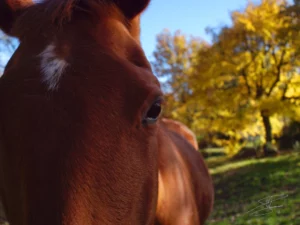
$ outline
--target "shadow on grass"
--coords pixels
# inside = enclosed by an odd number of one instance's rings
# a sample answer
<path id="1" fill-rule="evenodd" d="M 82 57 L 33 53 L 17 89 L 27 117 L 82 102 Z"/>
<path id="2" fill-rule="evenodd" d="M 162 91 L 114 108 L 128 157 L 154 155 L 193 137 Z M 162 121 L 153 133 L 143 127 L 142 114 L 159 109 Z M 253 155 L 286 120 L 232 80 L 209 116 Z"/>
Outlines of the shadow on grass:
<path id="1" fill-rule="evenodd" d="M 291 154 L 273 158 L 256 160 L 252 160 L 240 167 L 236 168 L 237 162 L 229 162 L 225 171 L 220 170 L 213 174 L 215 189 L 215 199 L 214 210 L 207 225 L 214 224 L 231 224 L 235 225 L 250 224 L 277 225 L 281 224 L 292 225 L 300 224 L 300 154 Z M 259 212 L 266 214 L 257 216 L 247 212 L 256 207 L 260 207 L 260 209 L 265 209 L 266 207 L 257 202 L 261 199 L 273 196 L 274 195 L 288 195 L 284 198 L 267 204 L 271 207 L 278 206 L 282 206 L 279 208 L 275 208 Z M 233 169 L 230 169 L 231 164 Z"/>

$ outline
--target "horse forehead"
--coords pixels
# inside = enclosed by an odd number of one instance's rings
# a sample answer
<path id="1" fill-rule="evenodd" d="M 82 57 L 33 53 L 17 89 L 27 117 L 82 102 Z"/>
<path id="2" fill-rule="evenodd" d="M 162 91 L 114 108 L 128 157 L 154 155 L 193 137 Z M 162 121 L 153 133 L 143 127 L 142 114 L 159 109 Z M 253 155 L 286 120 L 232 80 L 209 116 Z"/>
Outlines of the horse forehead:
<path id="1" fill-rule="evenodd" d="M 126 85 L 133 85 L 149 91 L 154 88 L 158 88 L 160 86 L 158 81 L 152 73 L 151 69 L 147 68 L 147 66 L 140 66 L 134 65 L 134 64 L 138 57 L 142 65 L 142 60 L 139 56 L 131 55 L 130 54 L 124 58 L 120 57 L 119 60 L 112 60 L 109 55 L 104 54 L 89 60 L 88 57 L 82 58 L 78 61 L 68 60 L 73 57 L 77 58 L 79 57 L 72 54 L 72 47 L 67 44 L 52 42 L 47 44 L 38 55 L 39 59 L 39 63 L 40 79 L 46 86 L 49 91 L 55 91 L 59 88 L 61 81 L 64 76 L 69 76 L 66 70 L 69 68 L 78 68 L 79 64 L 83 65 L 90 64 L 89 68 L 96 68 L 91 71 L 92 75 L 101 71 L 112 77 L 120 79 L 120 82 L 126 82 Z M 129 51 L 122 52 L 118 52 L 118 56 L 128 54 Z M 103 61 L 99 57 L 106 57 L 107 59 Z M 106 82 L 112 79 L 105 79 Z M 88 60 L 85 63 L 84 60 Z"/>
<path id="2" fill-rule="evenodd" d="M 144 54 L 139 42 L 134 39 L 125 25 L 120 21 L 114 18 L 105 18 L 98 23 L 92 26 L 86 26 L 86 23 L 82 22 L 70 27 L 71 31 L 59 33 L 57 36 L 45 44 L 39 52 L 39 68 L 42 80 L 47 86 L 48 90 L 54 90 L 58 89 L 61 79 L 67 71 L 65 69 L 75 67 L 73 58 L 79 58 L 78 55 L 84 52 L 85 57 L 80 57 L 78 64 L 93 64 L 102 61 L 101 58 L 108 58 L 111 53 L 117 56 L 124 61 L 126 61 L 138 68 L 133 69 L 138 73 L 133 73 L 132 76 L 136 76 L 137 74 L 141 73 L 144 78 L 151 82 L 158 83 L 152 73 L 150 64 Z M 112 67 L 114 63 L 108 59 L 103 61 L 109 62 L 100 64 L 103 67 Z M 102 53 L 104 52 L 110 53 L 108 55 Z M 95 45 L 88 42 L 98 43 Z M 72 59 L 70 63 L 68 59 Z"/>
<path id="3" fill-rule="evenodd" d="M 78 35 L 78 39 L 76 38 L 71 38 L 72 42 L 72 48 L 76 48 L 75 49 L 78 55 L 82 51 L 86 57 L 81 59 L 82 64 L 87 62 L 85 61 L 90 61 L 90 63 L 99 63 L 94 61 L 96 58 L 96 61 L 100 61 L 104 58 L 107 58 L 107 60 L 102 60 L 108 62 L 101 65 L 101 66 L 106 67 L 113 66 L 116 71 L 118 68 L 114 66 L 114 60 L 118 59 L 118 63 L 130 65 L 137 73 L 142 73 L 144 78 L 146 76 L 151 80 L 156 79 L 152 72 L 151 66 L 148 60 L 145 55 L 143 50 L 139 42 L 133 37 L 128 29 L 123 22 L 117 19 L 112 17 L 113 18 L 105 18 L 96 24 L 92 26 L 86 26 L 84 22 L 79 22 L 79 23 L 88 35 L 88 37 L 84 38 L 85 33 L 83 36 Z M 110 61 L 110 56 L 117 56 L 115 59 Z M 135 72 L 131 75 L 135 76 Z M 119 69 L 122 70 L 122 65 Z M 89 42 L 93 43 L 95 44 L 89 44 Z M 76 27 L 72 28 L 75 29 Z"/>
<path id="4" fill-rule="evenodd" d="M 106 39 L 113 39 L 117 38 L 119 40 L 119 44 L 123 42 L 131 36 L 130 32 L 129 31 L 123 21 L 122 21 L 116 17 L 101 17 L 98 22 L 93 26 L 89 27 L 89 29 L 97 35 L 97 39 L 101 40 L 102 41 Z M 84 23 L 83 26 L 85 25 Z"/>
<path id="5" fill-rule="evenodd" d="M 101 22 L 97 24 L 95 29 L 93 29 L 94 37 L 100 46 L 106 50 L 114 53 L 122 57 L 125 57 L 130 60 L 133 58 L 140 61 L 144 64 L 149 67 L 149 63 L 144 54 L 139 42 L 133 37 L 128 29 L 123 22 L 119 20 L 112 17 L 113 18 L 104 18 Z"/>

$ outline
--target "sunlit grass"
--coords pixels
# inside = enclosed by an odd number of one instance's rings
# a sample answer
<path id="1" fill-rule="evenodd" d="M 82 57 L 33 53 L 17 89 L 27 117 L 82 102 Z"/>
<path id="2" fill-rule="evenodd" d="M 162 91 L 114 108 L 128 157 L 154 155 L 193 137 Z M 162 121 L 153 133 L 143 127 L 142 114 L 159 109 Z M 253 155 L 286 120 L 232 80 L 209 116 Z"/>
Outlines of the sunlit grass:
<path id="1" fill-rule="evenodd" d="M 207 162 L 214 180 L 215 190 L 215 199 L 214 210 L 207 225 L 242 225 L 246 224 L 261 225 L 300 225 L 300 153 L 293 153 L 272 158 L 254 159 L 232 162 L 227 158 L 221 156 L 218 163 L 218 158 L 208 159 Z M 272 211 L 270 210 L 260 211 L 266 215 L 256 216 L 246 212 L 261 205 L 257 202 L 261 199 L 274 195 L 288 195 L 284 198 L 273 202 L 270 206 L 283 206 Z"/>

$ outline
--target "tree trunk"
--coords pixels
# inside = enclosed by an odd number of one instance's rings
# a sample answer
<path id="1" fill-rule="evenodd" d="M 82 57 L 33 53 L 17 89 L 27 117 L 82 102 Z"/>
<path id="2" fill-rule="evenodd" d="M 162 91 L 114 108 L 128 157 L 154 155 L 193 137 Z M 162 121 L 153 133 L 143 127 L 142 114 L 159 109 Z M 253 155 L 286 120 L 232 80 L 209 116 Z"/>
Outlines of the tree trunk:
<path id="1" fill-rule="evenodd" d="M 265 131 L 265 135 L 266 143 L 271 143 L 272 141 L 272 127 L 270 121 L 270 117 L 267 115 L 263 115 L 263 112 L 262 115 L 263 123 Z"/>
<path id="2" fill-rule="evenodd" d="M 273 135 L 272 137 L 272 126 L 270 121 L 270 117 L 267 110 L 263 110 L 262 112 L 261 110 L 261 116 L 262 118 L 265 131 L 265 138 L 266 142 L 264 146 L 263 147 L 264 155 L 266 156 L 271 154 L 272 156 L 273 150 L 275 153 L 275 149 L 274 149 L 270 146 L 272 146 Z"/>

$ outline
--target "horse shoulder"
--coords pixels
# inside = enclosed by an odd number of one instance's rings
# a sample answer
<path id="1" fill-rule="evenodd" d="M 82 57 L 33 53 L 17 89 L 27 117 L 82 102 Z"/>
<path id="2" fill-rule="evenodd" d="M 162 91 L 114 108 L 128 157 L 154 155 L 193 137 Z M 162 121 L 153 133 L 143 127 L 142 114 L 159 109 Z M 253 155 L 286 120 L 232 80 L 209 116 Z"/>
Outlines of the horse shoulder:
<path id="1" fill-rule="evenodd" d="M 184 224 L 188 225 L 197 224 L 203 224 L 208 217 L 212 210 L 214 195 L 212 180 L 207 167 L 200 153 L 195 150 L 183 136 L 169 129 L 162 124 L 160 129 L 159 152 L 159 191 L 157 213 L 157 224 Z"/>

